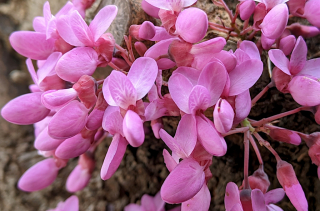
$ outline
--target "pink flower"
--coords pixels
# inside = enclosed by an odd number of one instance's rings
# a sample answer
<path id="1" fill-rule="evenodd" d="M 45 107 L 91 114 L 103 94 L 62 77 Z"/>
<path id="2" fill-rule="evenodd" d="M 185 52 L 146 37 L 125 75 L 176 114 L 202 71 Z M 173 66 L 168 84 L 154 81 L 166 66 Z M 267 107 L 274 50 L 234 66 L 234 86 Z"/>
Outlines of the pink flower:
<path id="1" fill-rule="evenodd" d="M 317 94 L 320 90 L 320 84 L 317 79 L 320 78 L 320 75 L 317 70 L 318 64 L 319 66 L 320 59 L 316 59 L 308 60 L 308 62 L 306 58 L 307 54 L 307 47 L 305 42 L 302 37 L 299 37 L 292 52 L 290 62 L 285 55 L 281 50 L 275 49 L 268 51 L 270 60 L 274 63 L 276 67 L 280 69 L 284 74 L 279 73 L 273 77 L 280 77 L 275 79 L 277 87 L 282 87 L 280 90 L 284 88 L 289 91 L 292 96 L 296 102 L 302 105 L 309 106 L 314 106 L 320 104 L 320 99 Z M 280 83 L 285 83 L 282 85 L 278 84 Z M 285 76 L 287 75 L 292 77 Z M 288 78 L 285 80 L 283 79 Z"/>

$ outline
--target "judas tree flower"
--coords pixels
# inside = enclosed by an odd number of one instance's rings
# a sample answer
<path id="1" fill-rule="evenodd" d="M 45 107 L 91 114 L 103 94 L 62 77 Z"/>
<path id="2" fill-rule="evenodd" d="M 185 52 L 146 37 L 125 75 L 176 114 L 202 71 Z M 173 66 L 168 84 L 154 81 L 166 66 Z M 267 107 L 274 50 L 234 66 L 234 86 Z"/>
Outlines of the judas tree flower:
<path id="1" fill-rule="evenodd" d="M 228 65 L 228 76 L 227 81 L 220 99 L 219 100 L 214 109 L 213 115 L 214 117 L 214 123 L 216 128 L 220 133 L 224 133 L 228 132 L 231 128 L 233 124 L 237 124 L 245 118 L 246 118 L 250 111 L 251 105 L 250 107 L 251 102 L 249 88 L 253 86 L 262 74 L 263 68 L 259 52 L 255 44 L 249 41 L 243 41 L 238 48 L 234 54 L 235 58 L 230 56 L 224 63 L 226 63 L 229 61 L 235 65 Z M 220 57 L 217 57 L 214 59 L 220 63 Z"/>
<path id="2" fill-rule="evenodd" d="M 211 163 L 212 156 L 202 147 L 200 143 L 197 143 L 197 136 L 194 121 L 190 121 L 194 116 L 187 114 L 182 117 L 179 123 L 175 137 L 173 138 L 162 129 L 159 132 L 160 136 L 172 151 L 172 157 L 165 149 L 163 154 L 166 165 L 170 172 L 161 189 L 161 196 L 163 200 L 169 203 L 182 203 L 182 209 L 195 209 L 196 206 L 198 210 L 208 210 L 210 205 L 210 200 L 211 196 L 205 181 L 211 178 L 209 166 Z M 179 163 L 180 158 L 184 159 Z M 191 184 L 186 186 L 185 184 Z"/>
<path id="3" fill-rule="evenodd" d="M 116 106 L 120 107 L 123 115 L 123 131 L 124 135 L 128 141 L 132 146 L 137 147 L 141 145 L 144 140 L 143 121 L 139 115 L 144 115 L 144 106 L 140 100 L 148 93 L 154 83 L 158 73 L 158 68 L 156 63 L 153 59 L 145 57 L 141 57 L 134 62 L 131 67 L 127 76 L 120 72 L 114 70 L 110 75 L 104 82 L 103 87 L 103 92 L 105 99 L 108 104 L 112 106 Z M 142 112 L 138 110 L 142 108 Z"/>
<path id="4" fill-rule="evenodd" d="M 297 178 L 293 168 L 292 165 L 283 160 L 279 160 L 277 163 L 277 176 L 279 183 L 280 183 L 291 202 L 298 211 L 307 211 L 308 209 L 308 203 L 302 188 Z"/>
<path id="5" fill-rule="evenodd" d="M 56 22 L 62 15 L 66 15 L 75 9 L 72 3 L 69 2 L 54 16 L 51 14 L 49 2 L 44 3 L 43 11 L 44 17 L 36 17 L 33 22 L 33 26 L 36 32 L 27 31 L 23 31 L 15 32 L 11 34 L 9 39 L 12 46 L 18 53 L 29 58 L 37 60 L 46 60 L 52 52 L 57 51 L 64 53 L 70 50 L 72 46 L 65 42 L 56 32 Z"/>
<path id="6" fill-rule="evenodd" d="M 56 158 L 48 158 L 44 160 L 39 162 L 30 168 L 23 174 L 18 183 L 18 186 L 21 190 L 29 192 L 37 191 L 43 189 L 52 184 L 55 179 L 57 176 L 59 169 L 64 168 L 62 167 L 66 166 L 66 161 Z"/>
<path id="7" fill-rule="evenodd" d="M 182 112 L 195 116 L 189 121 L 196 121 L 197 135 L 199 140 L 207 151 L 213 155 L 220 156 L 224 155 L 226 151 L 226 145 L 224 140 L 220 134 L 216 130 L 211 121 L 204 116 L 203 113 L 206 109 L 215 104 L 221 95 L 227 79 L 227 72 L 222 64 L 217 62 L 213 62 L 206 65 L 204 69 L 201 72 L 195 69 L 186 67 L 179 67 L 172 75 L 169 80 L 168 85 L 172 98 Z"/>
<path id="8" fill-rule="evenodd" d="M 56 208 L 47 210 L 48 211 L 79 211 L 79 201 L 77 196 L 75 195 L 74 195 L 70 197 L 64 202 L 59 202 Z"/>
<path id="9" fill-rule="evenodd" d="M 289 14 L 287 5 L 285 4 L 283 0 L 277 1 L 261 0 L 259 4 L 256 7 L 254 13 L 254 23 L 253 28 L 257 31 L 261 30 L 262 34 L 262 38 L 263 48 L 268 49 L 274 43 L 276 39 L 280 37 L 285 28 L 287 24 Z"/>
<path id="10" fill-rule="evenodd" d="M 117 14 L 117 7 L 113 5 L 109 5 L 100 10 L 88 27 L 85 22 L 78 12 L 74 11 L 69 15 L 64 16 L 57 21 L 57 28 L 60 35 L 65 41 L 74 46 L 81 46 L 76 48 L 75 48 L 63 55 L 59 61 L 56 68 L 57 74 L 63 79 L 67 81 L 75 82 L 83 75 L 92 75 L 97 67 L 97 66 L 111 61 L 114 48 L 114 37 L 110 34 L 102 34 L 107 30 Z"/>
<path id="11" fill-rule="evenodd" d="M 277 76 L 282 78 L 280 79 L 274 79 L 278 88 L 281 85 L 277 85 L 277 81 L 284 83 L 281 87 L 287 87 L 286 89 L 288 90 L 296 102 L 302 105 L 307 106 L 314 106 L 320 104 L 320 99 L 317 94 L 320 88 L 320 84 L 317 79 L 320 78 L 319 72 L 317 68 L 319 64 L 320 59 L 316 59 L 308 60 L 308 62 L 306 58 L 307 54 L 307 47 L 305 42 L 302 37 L 299 37 L 293 50 L 289 61 L 282 51 L 277 49 L 270 50 L 268 53 L 271 61 L 274 63 L 276 67 L 280 69 L 285 75 L 281 73 Z M 289 78 L 285 81 L 284 78 Z"/>
<path id="12" fill-rule="evenodd" d="M 268 192 L 264 194 L 260 189 L 256 189 L 250 190 L 249 196 L 248 196 L 250 199 L 251 205 L 245 207 L 243 203 L 240 199 L 240 194 L 245 190 L 239 191 L 239 190 L 236 184 L 232 182 L 229 182 L 226 187 L 225 200 L 224 199 L 226 211 L 245 211 L 249 210 L 256 211 L 272 211 L 274 210 L 281 211 L 283 210 L 279 207 L 273 204 L 278 202 L 283 198 L 285 194 L 283 189 L 281 188 L 275 189 Z"/>

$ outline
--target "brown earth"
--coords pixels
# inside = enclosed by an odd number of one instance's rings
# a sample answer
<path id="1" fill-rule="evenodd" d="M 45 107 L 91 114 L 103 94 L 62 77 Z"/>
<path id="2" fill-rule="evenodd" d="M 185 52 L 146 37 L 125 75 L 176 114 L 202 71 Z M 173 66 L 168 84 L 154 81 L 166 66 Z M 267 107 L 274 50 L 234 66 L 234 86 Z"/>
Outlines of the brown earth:
<path id="1" fill-rule="evenodd" d="M 163 163 L 162 150 L 165 146 L 161 140 L 155 139 L 147 123 L 146 140 L 142 147 L 136 148 L 129 147 L 119 168 L 112 178 L 106 181 L 101 180 L 99 170 L 111 140 L 107 139 L 99 146 L 95 155 L 96 161 L 96 168 L 88 187 L 76 194 L 80 200 L 80 210 L 115 211 L 122 210 L 125 205 L 138 202 L 143 194 L 155 195 L 169 172 Z M 32 193 L 25 193 L 17 188 L 17 182 L 22 174 L 31 166 L 42 159 L 37 153 L 33 146 L 34 137 L 32 126 L 21 126 L 10 124 L 0 117 L 0 210 L 7 211 L 21 210 L 25 211 L 44 210 L 55 207 L 59 201 L 64 200 L 71 195 L 65 188 L 65 180 L 77 163 L 77 159 L 71 160 L 66 168 L 61 170 L 58 177 L 54 183 L 44 190 Z M 9 45 L 8 36 L 15 30 L 32 30 L 32 19 L 42 14 L 42 6 L 45 0 L 0 0 L 0 109 L 12 98 L 28 92 L 28 86 L 31 81 L 27 73 L 24 58 L 16 53 Z M 242 136 L 234 135 L 226 138 L 228 149 L 227 155 L 219 158 L 214 157 L 211 169 L 213 177 L 209 182 L 209 188 L 212 198 L 210 210 L 224 210 L 223 202 L 226 184 L 231 181 L 240 185 L 243 178 L 243 151 Z M 292 146 L 274 141 L 268 139 L 279 154 L 281 158 L 291 163 L 304 190 L 309 204 L 309 210 L 320 211 L 320 183 L 316 173 L 317 166 L 311 164 L 307 151 L 307 146 L 303 143 L 299 146 Z M 110 29 L 119 44 L 122 40 L 122 36 L 127 30 L 128 24 L 138 24 L 149 18 L 139 8 L 138 1 L 128 0 L 102 0 L 103 2 L 98 1 L 88 13 L 88 20 L 92 17 L 97 7 L 116 2 L 119 8 L 119 12 L 116 22 Z M 289 95 L 282 94 L 273 88 L 251 109 L 250 117 L 257 120 L 298 107 Z M 302 112 L 281 119 L 277 125 L 282 127 L 307 133 L 320 131 L 320 126 L 316 124 L 311 113 L 307 112 Z M 276 162 L 273 156 L 263 147 L 259 147 L 265 164 L 265 171 L 269 176 L 271 184 L 270 189 L 278 188 L 280 185 L 275 177 L 276 167 Z M 208 0 L 199 0 L 197 6 L 206 10 L 211 20 L 219 16 L 222 20 L 226 20 L 226 15 Z M 251 96 L 255 96 L 271 81 L 266 70 L 259 81 L 251 90 Z M 320 52 L 320 41 L 319 36 L 307 41 L 309 49 L 308 58 L 312 58 Z M 165 128 L 173 136 L 179 118 L 164 118 Z M 258 162 L 252 149 L 250 156 L 250 174 L 258 167 Z M 56 1 L 51 0 L 50 2 L 53 14 L 67 1 L 63 0 Z M 286 211 L 295 210 L 287 198 L 277 204 Z M 233 9 L 237 1 L 226 1 Z M 208 31 L 208 37 L 214 36 L 213 31 Z M 107 70 L 102 69 L 101 75 Z M 235 45 L 230 43 L 231 48 Z"/>

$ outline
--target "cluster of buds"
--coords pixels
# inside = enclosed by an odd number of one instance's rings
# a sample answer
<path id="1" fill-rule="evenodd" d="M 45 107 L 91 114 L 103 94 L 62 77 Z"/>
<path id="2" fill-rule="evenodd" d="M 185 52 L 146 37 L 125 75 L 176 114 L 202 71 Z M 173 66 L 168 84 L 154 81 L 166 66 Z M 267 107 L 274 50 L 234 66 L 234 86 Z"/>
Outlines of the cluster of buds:
<path id="1" fill-rule="evenodd" d="M 258 132 L 264 132 L 275 140 L 299 146 L 302 137 L 310 147 L 309 154 L 313 162 L 319 166 L 320 145 L 316 134 L 308 135 L 272 125 L 273 120 L 304 110 L 314 111 L 317 122 L 320 102 L 320 89 L 318 67 L 319 59 L 307 60 L 307 46 L 302 36 L 309 37 L 319 34 L 315 28 L 295 24 L 287 27 L 289 14 L 313 20 L 316 15 L 312 13 L 318 0 L 301 1 L 293 0 L 287 5 L 286 1 L 261 0 L 257 5 L 253 0 L 244 0 L 240 2 L 234 15 L 222 0 L 213 3 L 225 7 L 231 21 L 231 27 L 209 22 L 205 12 L 194 6 L 197 0 L 143 0 L 141 6 L 148 14 L 161 21 L 161 27 L 147 21 L 139 25 L 130 25 L 129 36 L 125 36 L 126 49 L 116 44 L 112 34 L 106 32 L 117 14 L 117 7 L 112 5 L 106 6 L 99 11 L 89 25 L 84 21 L 85 11 L 94 1 L 75 1 L 66 4 L 55 16 L 51 14 L 49 2 L 44 3 L 43 16 L 35 18 L 33 23 L 34 31 L 14 32 L 10 37 L 11 46 L 19 53 L 28 58 L 26 63 L 34 84 L 30 85 L 31 93 L 13 99 L 2 108 L 1 115 L 8 121 L 20 125 L 35 124 L 35 147 L 46 159 L 36 164 L 24 173 L 18 184 L 19 189 L 30 192 L 46 188 L 56 179 L 59 170 L 67 165 L 69 159 L 79 157 L 78 163 L 67 179 L 66 185 L 68 192 L 78 192 L 87 186 L 95 166 L 94 152 L 107 135 L 113 137 L 101 168 L 101 179 L 108 180 L 116 171 L 124 156 L 127 146 L 138 147 L 145 142 L 144 122 L 150 121 L 154 137 L 162 139 L 171 151 L 163 150 L 164 161 L 170 173 L 164 182 L 159 193 L 154 197 L 143 195 L 141 205 L 131 204 L 126 207 L 125 211 L 144 210 L 164 210 L 164 203 L 182 204 L 173 210 L 196 210 L 205 211 L 209 209 L 211 198 L 208 182 L 212 176 L 210 169 L 213 156 L 224 156 L 228 148 L 224 137 L 236 133 L 244 133 L 245 156 L 243 185 L 239 188 L 231 181 L 227 186 L 225 200 L 226 210 L 283 210 L 274 204 L 287 195 L 297 210 L 306 211 L 308 206 L 304 193 L 290 164 L 282 160 L 269 143 L 260 136 Z M 248 118 L 251 108 L 268 89 L 273 86 L 283 93 L 290 93 L 295 101 L 303 106 L 296 109 L 257 121 Z M 254 138 L 277 158 L 277 177 L 283 188 L 268 191 L 270 183 L 263 169 L 263 161 Z M 268 51 L 268 55 L 275 66 L 272 72 L 272 82 L 257 96 L 251 101 L 249 89 L 258 81 L 263 72 L 262 51 Z M 162 120 L 164 116 L 181 116 L 175 136 L 169 135 L 164 129 Z M 250 143 L 254 149 L 261 167 L 248 177 L 249 152 Z M 53 210 L 78 210 L 78 200 L 72 197 Z M 96 67 L 112 66 L 113 70 L 107 78 L 93 78 Z M 208 27 L 227 33 L 228 38 L 217 37 L 204 41 Z M 240 38 L 236 50 L 223 50 L 230 35 Z M 168 81 L 163 81 L 162 70 L 172 71 Z M 244 23 L 242 29 L 235 22 L 239 14 Z M 149 48 L 144 44 L 144 40 L 156 42 Z M 209 109 L 212 113 L 213 121 L 204 115 Z M 38 71 L 34 68 L 32 60 L 37 60 Z M 164 92 L 161 86 L 168 86 L 169 93 Z M 140 57 L 135 59 L 133 47 Z M 248 25 L 253 15 L 253 26 Z M 257 43 L 250 41 L 256 36 Z M 316 26 L 320 23 L 309 21 Z"/>

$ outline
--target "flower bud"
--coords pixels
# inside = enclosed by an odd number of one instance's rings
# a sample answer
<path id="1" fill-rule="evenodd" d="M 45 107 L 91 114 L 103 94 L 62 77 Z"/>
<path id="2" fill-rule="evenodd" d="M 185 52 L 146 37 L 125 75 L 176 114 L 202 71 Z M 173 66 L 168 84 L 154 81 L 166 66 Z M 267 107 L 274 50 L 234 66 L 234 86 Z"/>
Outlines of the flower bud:
<path id="1" fill-rule="evenodd" d="M 282 186 L 291 202 L 298 211 L 307 211 L 308 209 L 308 204 L 305 195 L 301 186 L 297 178 L 293 168 L 292 165 L 283 160 L 279 160 L 277 163 L 277 177 L 279 182 Z"/>
<path id="2" fill-rule="evenodd" d="M 135 41 L 134 46 L 137 52 L 140 56 L 144 56 L 144 55 L 147 50 L 147 48 L 145 44 L 141 42 L 136 42 Z"/>
<path id="3" fill-rule="evenodd" d="M 294 23 L 289 26 L 286 28 L 290 30 L 292 34 L 296 36 L 296 37 L 301 36 L 305 38 L 308 38 L 316 36 L 320 34 L 320 29 L 314 26 L 308 26 L 302 25 L 298 23 Z"/>
<path id="4" fill-rule="evenodd" d="M 301 143 L 301 139 L 299 135 L 295 132 L 287 129 L 278 127 L 269 124 L 264 126 L 268 129 L 269 129 L 269 136 L 273 139 L 279 141 L 296 145 L 298 145 Z"/>
<path id="5" fill-rule="evenodd" d="M 267 175 L 264 171 L 262 166 L 260 166 L 252 175 L 248 177 L 249 181 L 250 187 L 252 190 L 255 189 L 259 189 L 264 193 L 266 193 L 270 185 L 270 183 Z"/>
<path id="6" fill-rule="evenodd" d="M 53 158 L 49 158 L 39 162 L 30 168 L 23 174 L 18 183 L 18 186 L 21 190 L 29 192 L 37 191 L 43 189 L 52 184 L 55 179 L 57 176 L 59 168 L 57 167 L 54 159 Z"/>
<path id="7" fill-rule="evenodd" d="M 84 75 L 73 85 L 73 89 L 74 89 L 78 92 L 78 96 L 81 101 L 88 109 L 92 108 L 95 104 L 97 100 L 96 91 L 96 82 L 94 78 L 90 76 L 86 75 Z"/>
<path id="8" fill-rule="evenodd" d="M 79 159 L 79 160 L 78 164 L 70 174 L 68 178 L 66 183 L 66 187 L 69 192 L 76 192 L 81 190 L 86 187 L 90 180 L 92 172 L 93 172 L 95 164 L 94 160 L 86 154 L 82 154 Z"/>
<path id="9" fill-rule="evenodd" d="M 296 41 L 296 40 L 295 36 L 291 35 L 281 38 L 280 42 L 279 43 L 279 49 L 282 50 L 282 51 L 286 56 L 290 54 L 292 51 L 295 45 Z"/>
<path id="10" fill-rule="evenodd" d="M 250 18 L 250 17 L 253 13 L 255 9 L 256 5 L 254 1 L 252 0 L 245 0 L 247 1 L 242 1 L 240 4 L 239 8 L 240 14 L 240 16 L 242 20 L 246 20 Z"/>
<path id="11" fill-rule="evenodd" d="M 222 99 L 220 98 L 215 107 L 213 115 L 214 117 L 214 124 L 218 132 L 223 133 L 227 133 L 231 128 L 233 123 L 234 117 L 234 111 L 230 104 L 224 99 Z"/>

